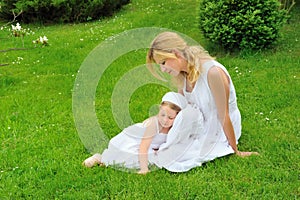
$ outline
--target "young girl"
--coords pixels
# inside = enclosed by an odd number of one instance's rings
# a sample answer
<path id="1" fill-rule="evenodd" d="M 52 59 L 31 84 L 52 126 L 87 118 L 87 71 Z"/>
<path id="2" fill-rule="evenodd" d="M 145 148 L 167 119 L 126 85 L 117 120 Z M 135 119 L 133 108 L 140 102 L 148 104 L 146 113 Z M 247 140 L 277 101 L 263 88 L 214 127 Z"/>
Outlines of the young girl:
<path id="1" fill-rule="evenodd" d="M 87 167 L 92 167 L 98 164 L 107 166 L 112 165 L 120 165 L 127 168 L 140 168 L 138 173 L 145 174 L 150 171 L 148 167 L 149 161 L 149 155 L 156 153 L 160 146 L 162 144 L 166 142 L 167 135 L 172 126 L 176 116 L 183 109 L 187 106 L 187 102 L 183 95 L 173 92 L 168 92 L 163 96 L 158 115 L 148 118 L 142 123 L 135 124 L 126 128 L 120 133 L 111 139 L 109 143 L 108 148 L 104 150 L 102 154 L 95 154 L 87 159 L 82 163 Z"/>

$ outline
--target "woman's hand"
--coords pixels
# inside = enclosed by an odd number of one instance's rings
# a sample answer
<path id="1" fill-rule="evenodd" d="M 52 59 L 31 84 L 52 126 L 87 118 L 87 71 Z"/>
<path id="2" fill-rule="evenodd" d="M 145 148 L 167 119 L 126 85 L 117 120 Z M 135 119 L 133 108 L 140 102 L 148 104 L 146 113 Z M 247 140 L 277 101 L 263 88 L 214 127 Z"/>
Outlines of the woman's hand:
<path id="1" fill-rule="evenodd" d="M 259 153 L 257 152 L 250 152 L 236 151 L 236 155 L 240 156 L 241 157 L 247 157 L 253 155 L 259 155 Z"/>
<path id="2" fill-rule="evenodd" d="M 150 172 L 147 168 L 146 170 L 142 170 L 138 171 L 138 174 L 140 174 L 144 175 Z"/>

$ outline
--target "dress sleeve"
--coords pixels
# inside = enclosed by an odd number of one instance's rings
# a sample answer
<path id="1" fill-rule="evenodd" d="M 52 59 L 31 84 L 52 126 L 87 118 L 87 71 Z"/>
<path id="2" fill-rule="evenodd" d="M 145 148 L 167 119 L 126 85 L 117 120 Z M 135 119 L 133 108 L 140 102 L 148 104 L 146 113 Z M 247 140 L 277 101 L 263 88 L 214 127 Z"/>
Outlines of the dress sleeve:
<path id="1" fill-rule="evenodd" d="M 191 137 L 195 136 L 199 134 L 202 134 L 203 130 L 203 116 L 201 112 L 197 109 L 193 108 L 192 106 L 188 105 L 187 107 L 180 112 L 178 114 L 175 119 L 172 127 L 168 133 L 167 140 L 164 144 L 160 146 L 160 150 L 161 150 L 170 146 L 186 140 Z"/>

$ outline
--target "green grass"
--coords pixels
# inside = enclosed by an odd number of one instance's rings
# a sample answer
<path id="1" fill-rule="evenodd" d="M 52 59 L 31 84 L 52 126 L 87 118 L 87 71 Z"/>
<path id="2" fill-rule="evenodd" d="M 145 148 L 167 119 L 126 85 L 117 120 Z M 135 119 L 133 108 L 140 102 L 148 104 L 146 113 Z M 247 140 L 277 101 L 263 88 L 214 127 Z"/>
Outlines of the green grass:
<path id="1" fill-rule="evenodd" d="M 293 10 L 292 17 L 282 30 L 282 37 L 275 49 L 258 52 L 244 52 L 240 54 L 229 54 L 210 45 L 198 31 L 197 13 L 199 1 L 186 0 L 182 1 L 171 0 L 166 3 L 156 0 L 134 0 L 113 17 L 99 21 L 79 24 L 51 25 L 44 26 L 36 24 L 22 25 L 30 28 L 36 34 L 24 37 L 24 46 L 27 50 L 0 52 L 0 64 L 9 64 L 0 68 L 0 138 L 1 142 L 0 159 L 0 199 L 269 199 L 300 199 L 300 156 L 299 131 L 300 68 L 299 4 Z M 79 138 L 74 122 L 72 110 L 72 93 L 77 72 L 87 55 L 106 38 L 129 29 L 150 26 L 169 28 L 188 35 L 210 50 L 229 70 L 236 87 L 239 107 L 243 118 L 243 130 L 239 145 L 240 150 L 251 150 L 260 152 L 260 156 L 241 158 L 233 155 L 218 159 L 185 173 L 171 173 L 165 170 L 157 170 L 145 176 L 124 172 L 111 168 L 97 168 L 87 169 L 81 166 L 81 162 L 90 155 Z M 120 131 L 113 118 L 110 98 L 113 88 L 123 74 L 132 68 L 145 63 L 145 50 L 140 50 L 123 56 L 112 64 L 105 72 L 97 88 L 95 107 L 99 123 L 109 138 Z M 139 88 L 134 94 L 129 108 L 134 121 L 140 121 L 148 116 L 148 107 L 157 102 L 167 89 L 156 85 L 149 85 Z M 7 30 L 1 30 L 0 35 L 0 50 L 12 48 L 22 48 L 22 40 L 10 38 Z M 33 48 L 31 41 L 42 35 L 48 36 L 50 46 Z"/>

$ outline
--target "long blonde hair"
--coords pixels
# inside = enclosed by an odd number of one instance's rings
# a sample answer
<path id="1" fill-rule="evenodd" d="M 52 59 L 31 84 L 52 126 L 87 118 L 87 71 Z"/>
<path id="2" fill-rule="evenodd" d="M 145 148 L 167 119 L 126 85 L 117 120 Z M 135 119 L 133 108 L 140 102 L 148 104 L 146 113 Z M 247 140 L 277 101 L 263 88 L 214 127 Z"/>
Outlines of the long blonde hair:
<path id="1" fill-rule="evenodd" d="M 206 50 L 205 50 L 200 46 L 188 46 L 186 42 L 176 33 L 172 32 L 163 32 L 158 35 L 152 42 L 148 51 L 146 60 L 147 66 L 151 73 L 156 77 L 162 79 L 164 79 L 155 72 L 154 68 L 153 63 L 155 63 L 154 58 L 154 54 L 164 58 L 176 58 L 175 51 L 180 53 L 187 62 L 188 63 L 187 68 L 187 73 L 182 71 L 181 71 L 179 75 L 171 78 L 176 82 L 178 88 L 183 88 L 183 82 L 185 78 L 190 82 L 188 83 L 194 84 L 198 79 L 202 71 L 202 67 L 200 63 L 200 59 L 213 59 Z"/>

